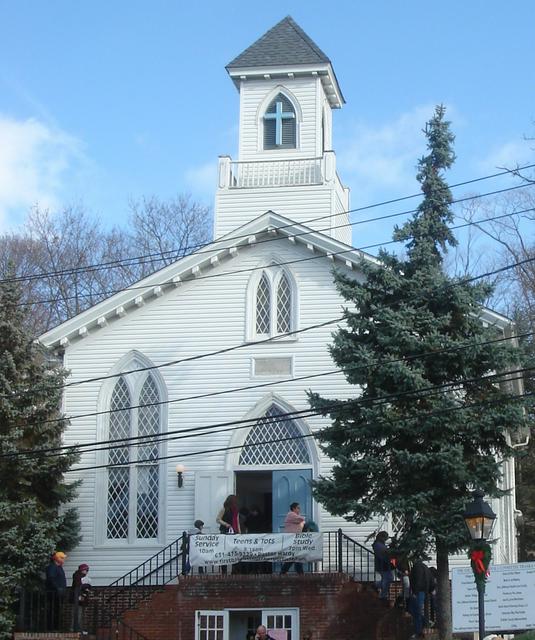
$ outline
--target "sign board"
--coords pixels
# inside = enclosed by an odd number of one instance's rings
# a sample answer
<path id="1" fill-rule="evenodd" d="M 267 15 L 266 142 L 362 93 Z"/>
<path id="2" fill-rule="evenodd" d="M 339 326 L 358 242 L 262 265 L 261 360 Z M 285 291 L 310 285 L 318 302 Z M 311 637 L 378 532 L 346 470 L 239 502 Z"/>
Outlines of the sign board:
<path id="1" fill-rule="evenodd" d="M 490 631 L 511 631 L 535 628 L 535 561 L 508 565 L 491 565 L 485 592 L 485 630 Z M 478 630 L 478 595 L 473 573 L 471 568 L 454 568 L 452 572 L 452 596 L 453 632 L 473 632 Z"/>
<path id="2" fill-rule="evenodd" d="M 190 541 L 189 560 L 192 567 L 202 567 L 232 564 L 242 561 L 273 561 L 277 562 L 296 561 L 305 562 L 322 560 L 323 554 L 323 541 L 321 533 L 310 533 L 288 534 L 277 534 L 206 535 L 200 534 L 191 536 Z"/>

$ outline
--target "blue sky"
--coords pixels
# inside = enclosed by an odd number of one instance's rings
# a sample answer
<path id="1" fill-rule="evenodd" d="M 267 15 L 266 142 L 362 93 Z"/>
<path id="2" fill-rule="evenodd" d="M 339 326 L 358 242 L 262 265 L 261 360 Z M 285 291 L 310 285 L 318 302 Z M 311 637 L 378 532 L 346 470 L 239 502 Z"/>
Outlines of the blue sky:
<path id="1" fill-rule="evenodd" d="M 495 0 L 442 2 L 346 1 L 212 2 L 138 1 L 0 0 L 0 230 L 15 229 L 35 201 L 52 208 L 79 201 L 108 224 L 125 222 L 129 200 L 154 193 L 164 198 L 184 191 L 212 205 L 218 154 L 236 155 L 238 95 L 223 66 L 285 15 L 290 14 L 331 58 L 348 104 L 335 115 L 334 143 L 341 179 L 351 187 L 354 207 L 417 191 L 414 177 L 416 160 L 423 150 L 422 126 L 437 102 L 446 103 L 455 134 L 458 160 L 449 177 L 452 183 L 495 171 L 496 166 L 533 161 L 535 143 L 524 142 L 523 135 L 535 135 L 534 64 L 535 3 L 528 0 L 506 3 Z M 373 229 L 356 228 L 354 243 L 388 239 L 390 228 L 376 225 Z"/>

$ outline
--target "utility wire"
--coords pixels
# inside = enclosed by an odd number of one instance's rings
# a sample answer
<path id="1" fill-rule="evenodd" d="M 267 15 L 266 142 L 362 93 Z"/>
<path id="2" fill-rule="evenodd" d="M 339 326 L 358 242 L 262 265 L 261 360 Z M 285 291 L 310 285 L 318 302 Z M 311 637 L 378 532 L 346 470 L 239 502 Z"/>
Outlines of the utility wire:
<path id="1" fill-rule="evenodd" d="M 75 295 L 39 300 L 21 302 L 13 306 L 26 306 L 38 304 L 50 304 L 95 296 L 109 296 L 126 291 L 147 290 L 159 286 L 175 285 L 170 279 L 164 282 L 129 286 L 119 289 L 105 291 L 98 293 L 79 293 Z M 370 222 L 375 222 L 414 213 L 415 209 L 352 222 L 327 227 L 317 230 L 311 230 L 285 236 L 285 239 L 303 236 L 344 227 L 349 227 Z M 332 257 L 370 248 L 378 244 L 362 248 L 350 248 L 336 252 L 321 254 L 297 260 L 280 263 L 282 265 L 328 257 Z M 198 280 L 237 274 L 254 271 L 265 267 L 252 267 L 243 269 L 196 276 L 192 276 L 191 279 Z M 520 188 L 527 188 L 534 185 L 521 184 L 504 189 L 454 200 L 452 204 L 509 191 Z M 277 240 L 281 238 L 276 237 L 252 242 L 247 247 Z M 232 242 L 229 246 L 211 249 L 210 252 L 233 248 Z M 468 226 L 485 222 L 481 221 L 466 223 L 462 226 Z M 190 255 L 197 256 L 205 252 L 198 252 Z M 294 226 L 302 223 L 296 222 L 287 226 Z M 379 245 L 391 244 L 389 240 Z M 255 234 L 248 233 L 246 237 L 250 237 Z M 278 227 L 274 230 L 278 230 L 284 227 Z M 511 213 L 505 215 L 515 215 Z"/>
<path id="2" fill-rule="evenodd" d="M 159 365 L 153 365 L 118 373 L 99 376 L 63 384 L 54 387 L 54 389 L 62 389 L 87 383 L 115 378 L 134 373 L 167 367 L 185 362 L 189 362 L 229 352 L 247 347 L 268 343 L 283 339 L 287 337 L 332 324 L 343 321 L 343 316 L 328 321 L 261 340 L 250 343 L 243 343 L 215 351 L 166 362 Z M 469 278 L 462 279 L 451 283 L 442 287 L 443 291 L 455 286 L 460 286 L 482 278 L 489 277 L 510 269 L 530 262 L 535 261 L 535 257 L 533 257 Z M 32 393 L 29 389 L 26 393 Z M 23 394 L 13 394 L 18 396 Z"/>
<path id="3" fill-rule="evenodd" d="M 0 279 L 0 283 L 7 282 L 19 282 L 65 275 L 72 275 L 79 272 L 104 270 L 110 268 L 135 266 L 141 264 L 161 259 L 169 255 L 176 254 L 176 260 L 184 257 L 189 251 L 206 247 L 215 242 L 211 241 L 207 243 L 198 243 L 179 248 L 120 259 L 86 265 L 47 272 L 43 272 L 10 278 Z M 336 215 L 348 214 L 392 204 L 414 198 L 423 196 L 422 191 L 418 193 L 343 211 Z M 510 174 L 510 171 L 505 170 L 500 172 L 449 185 L 450 189 Z M 332 217 L 332 213 L 296 223 L 303 225 Z M 251 234 L 234 236 L 227 238 L 228 241 L 242 239 L 250 236 Z M 535 163 L 519 168 L 519 171 L 535 167 Z M 472 197 L 481 197 L 501 192 L 497 191 Z M 294 226 L 296 222 L 278 227 L 278 229 Z M 395 215 L 402 215 L 415 212 L 415 209 Z M 361 224 L 368 221 L 365 220 L 349 224 Z M 512 188 L 518 188 L 529 185 L 522 184 Z M 453 203 L 461 201 L 454 199 Z M 209 251 L 219 250 L 215 248 Z"/>
<path id="4" fill-rule="evenodd" d="M 400 358 L 382 361 L 378 361 L 368 364 L 351 366 L 340 369 L 269 382 L 265 382 L 239 387 L 179 398 L 163 400 L 126 407 L 72 415 L 68 417 L 56 418 L 44 421 L 26 423 L 26 426 L 39 426 L 47 424 L 99 416 L 104 415 L 109 415 L 133 409 L 137 409 L 174 404 L 182 402 L 201 399 L 272 386 L 280 384 L 295 382 L 342 373 L 348 370 L 370 369 L 374 367 L 416 360 L 427 357 L 435 356 L 442 353 L 453 352 L 465 349 L 472 346 L 476 347 L 488 345 L 534 335 L 534 331 L 517 336 L 513 336 L 498 338 L 482 342 L 467 342 L 455 347 L 446 348 Z"/>
<path id="5" fill-rule="evenodd" d="M 477 347 L 533 336 L 535 332 L 528 332 L 520 335 L 498 338 L 481 342 L 466 342 L 461 345 L 434 350 L 393 359 L 381 360 L 366 364 L 357 364 L 333 371 L 307 375 L 296 378 L 292 378 L 234 389 L 205 394 L 191 398 L 183 398 L 132 406 L 122 409 L 109 410 L 101 413 L 111 413 L 154 406 L 187 400 L 200 398 L 256 388 L 260 386 L 274 386 L 279 384 L 329 375 L 347 370 L 354 371 L 403 362 L 408 362 L 426 357 L 435 356 L 442 353 L 448 353 L 472 347 Z M 74 445 L 66 445 L 49 449 L 27 450 L 21 452 L 34 453 L 40 453 L 72 449 L 99 444 L 108 444 L 146 439 L 153 437 L 150 435 L 139 435 L 126 438 L 111 439 L 93 443 Z M 54 422 L 81 417 L 91 417 L 99 414 L 92 413 L 81 416 L 72 416 L 68 418 L 60 418 L 53 420 Z M 169 435 L 185 432 L 183 429 L 165 432 Z M 198 430 L 207 427 L 196 427 L 192 430 Z M 38 426 L 29 422 L 26 426 Z M 296 412 L 290 412 L 286 415 L 292 415 Z M 11 455 L 3 454 L 0 458 Z"/>
<path id="6" fill-rule="evenodd" d="M 438 385 L 432 385 L 414 390 L 410 390 L 369 398 L 360 397 L 332 403 L 332 407 L 363 405 L 372 405 L 388 403 L 394 399 L 402 398 L 408 396 L 415 399 L 425 398 L 443 389 L 450 390 L 461 385 L 490 381 L 503 382 L 509 382 L 522 378 L 512 378 L 512 374 L 522 374 L 535 369 L 535 367 L 527 367 L 519 369 L 506 371 L 506 372 L 456 380 Z M 163 434 L 151 434 L 112 440 L 88 443 L 81 445 L 65 445 L 53 448 L 12 452 L 0 456 L 0 458 L 24 455 L 34 455 L 62 451 L 67 453 L 72 450 L 77 450 L 81 447 L 93 447 L 97 444 L 121 443 L 109 448 L 123 448 L 126 443 L 134 442 L 135 446 L 141 446 L 152 443 L 157 438 L 162 438 L 163 442 L 176 433 L 196 432 L 216 428 L 220 426 L 240 424 L 244 421 L 232 421 L 221 425 L 211 425 L 177 430 Z M 192 398 L 185 398 L 175 400 L 139 405 L 84 415 L 72 416 L 76 418 L 112 413 L 150 406 L 154 406 L 187 400 Z M 287 417 L 310 411 L 310 409 L 296 411 L 277 414 L 277 418 Z M 383 363 L 376 363 L 366 366 L 376 366 L 390 363 L 387 361 Z M 255 421 L 259 418 L 245 419 L 246 422 Z M 101 450 L 99 448 L 86 450 L 84 452 Z M 59 418 L 48 422 L 55 422 L 63 419 Z M 241 391 L 244 389 L 237 389 L 234 391 Z M 426 392 L 425 396 L 419 395 Z M 31 426 L 30 422 L 25 426 Z M 217 393 L 207 395 L 218 395 Z"/>
<path id="7" fill-rule="evenodd" d="M 324 411 L 310 408 L 293 412 L 282 413 L 271 417 L 263 416 L 247 419 L 247 424 L 243 424 L 239 421 L 230 422 L 228 428 L 218 428 L 218 425 L 206 425 L 202 427 L 194 427 L 178 431 L 178 435 L 174 435 L 169 432 L 146 436 L 146 440 L 142 442 L 117 443 L 109 446 L 96 447 L 94 442 L 92 448 L 85 448 L 81 452 L 79 447 L 72 446 L 72 451 L 78 451 L 82 453 L 90 453 L 123 449 L 129 446 L 138 447 L 148 446 L 201 436 L 217 436 L 218 434 L 250 427 L 261 420 L 264 426 L 276 423 L 283 418 L 284 420 L 296 418 L 300 419 L 323 415 Z M 414 396 L 415 401 L 439 395 L 444 396 L 451 392 L 451 388 L 442 388 L 428 387 L 431 391 L 423 396 Z M 391 403 L 392 397 L 385 397 L 371 398 L 373 407 L 380 406 Z M 334 401 L 325 406 L 330 411 L 335 410 L 342 405 L 355 404 L 350 400 L 348 401 Z M 54 457 L 58 455 L 68 455 L 71 451 L 56 452 L 52 451 L 43 457 Z M 523 379 L 523 374 L 515 377 L 507 378 L 506 382 L 511 382 Z M 487 400 L 480 403 L 484 404 L 491 401 Z M 410 394 L 415 392 L 410 391 L 405 393 Z M 32 455 L 27 453 L 19 455 Z M 500 401 L 505 400 L 500 396 Z M 356 402 L 359 403 L 360 397 Z"/>
<path id="8" fill-rule="evenodd" d="M 221 447 L 216 449 L 211 449 L 192 452 L 180 453 L 141 460 L 131 461 L 115 464 L 104 464 L 84 467 L 67 469 L 66 473 L 91 471 L 101 469 L 121 467 L 150 462 L 159 462 L 172 459 L 180 459 L 247 448 L 309 438 L 317 438 L 321 435 L 321 431 L 316 433 L 302 434 L 280 438 L 276 438 L 253 443 L 245 443 L 238 445 Z M 415 419 L 425 417 L 430 417 L 445 412 L 449 413 L 454 411 L 465 410 L 474 407 L 469 405 L 454 407 L 448 407 L 434 412 L 396 421 L 395 424 L 401 423 L 402 424 Z M 507 401 L 507 397 L 511 401 L 523 399 L 535 395 L 535 391 L 530 393 L 520 394 L 496 399 L 496 403 Z M 475 403 L 474 406 L 485 405 L 488 403 Z"/>

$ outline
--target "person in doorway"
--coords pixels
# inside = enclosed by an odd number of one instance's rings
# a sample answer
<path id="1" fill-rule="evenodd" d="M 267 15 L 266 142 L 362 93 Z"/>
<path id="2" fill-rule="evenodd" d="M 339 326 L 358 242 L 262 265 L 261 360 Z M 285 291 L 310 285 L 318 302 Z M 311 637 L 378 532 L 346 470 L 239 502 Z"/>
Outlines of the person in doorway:
<path id="1" fill-rule="evenodd" d="M 240 534 L 241 532 L 238 502 L 237 495 L 231 494 L 226 499 L 221 510 L 220 511 L 217 516 L 216 521 L 220 526 L 220 533 L 225 534 Z"/>
<path id="2" fill-rule="evenodd" d="M 257 629 L 256 635 L 255 636 L 255 640 L 274 640 L 268 633 L 266 628 L 264 625 L 260 625 Z"/>
<path id="3" fill-rule="evenodd" d="M 301 515 L 300 511 L 301 511 L 299 503 L 293 502 L 290 506 L 288 514 L 286 516 L 284 524 L 284 533 L 301 533 L 303 529 L 305 521 L 305 517 Z M 300 576 L 303 572 L 303 564 L 300 562 L 285 562 L 282 566 L 281 571 L 281 575 L 286 574 L 289 570 L 293 563 L 296 571 Z"/>
<path id="4" fill-rule="evenodd" d="M 45 584 L 47 607 L 47 622 L 48 630 L 52 631 L 60 629 L 60 614 L 66 590 L 66 578 L 63 566 L 67 555 L 59 550 L 52 555 L 51 560 L 46 569 L 46 580 Z"/>
<path id="5" fill-rule="evenodd" d="M 373 544 L 372 543 L 372 548 L 375 555 L 375 571 L 380 574 L 381 578 L 379 585 L 380 593 L 380 599 L 384 601 L 388 601 L 390 584 L 391 584 L 393 578 L 392 573 L 392 565 L 391 563 L 389 549 L 386 543 L 389 538 L 387 531 L 380 531 L 377 535 Z"/>
<path id="6" fill-rule="evenodd" d="M 71 626 L 71 630 L 74 632 L 82 631 L 82 597 L 82 581 L 87 576 L 89 569 L 89 565 L 84 563 L 79 565 L 78 569 L 73 574 L 70 595 L 70 601 L 72 605 Z"/>
<path id="7" fill-rule="evenodd" d="M 411 639 L 423 638 L 423 631 L 425 624 L 425 611 L 426 599 L 429 593 L 431 585 L 431 574 L 427 565 L 421 559 L 417 559 L 413 564 L 410 574 L 411 596 L 411 601 L 410 612 L 413 617 L 414 625 L 414 633 Z"/>

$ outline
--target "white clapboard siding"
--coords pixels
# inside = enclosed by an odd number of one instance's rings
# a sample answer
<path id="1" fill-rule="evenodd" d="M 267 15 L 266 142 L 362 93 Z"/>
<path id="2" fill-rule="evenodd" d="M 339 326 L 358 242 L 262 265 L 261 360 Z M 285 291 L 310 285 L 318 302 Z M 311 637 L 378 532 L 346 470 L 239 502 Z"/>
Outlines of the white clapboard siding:
<path id="1" fill-rule="evenodd" d="M 201 354 L 244 342 L 246 322 L 246 291 L 251 271 L 226 276 L 189 281 L 140 307 L 106 327 L 91 331 L 86 338 L 74 342 L 65 349 L 65 367 L 71 371 L 70 382 L 107 374 L 134 348 L 155 364 Z M 159 544 L 100 544 L 96 525 L 105 518 L 106 496 L 97 493 L 95 479 L 103 470 L 69 474 L 83 480 L 76 503 L 81 516 L 83 539 L 79 547 L 68 556 L 67 571 L 73 570 L 82 562 L 88 562 L 96 584 L 106 584 L 137 565 L 191 527 L 195 518 L 195 473 L 231 471 L 234 452 L 222 452 L 189 457 L 183 454 L 224 447 L 245 438 L 246 430 L 235 431 L 171 441 L 163 448 L 162 454 L 175 456 L 160 466 L 164 481 L 164 528 Z M 326 326 L 300 335 L 294 340 L 265 344 L 252 344 L 232 352 L 160 369 L 170 399 L 246 386 L 263 381 L 252 376 L 252 356 L 276 356 L 293 357 L 293 373 L 296 377 L 335 369 L 327 350 L 335 326 Z M 185 402 L 170 403 L 167 408 L 167 430 L 174 430 L 243 419 L 271 393 L 296 410 L 308 408 L 305 390 L 311 389 L 331 398 L 343 398 L 356 393 L 340 373 L 307 381 L 298 381 Z M 289 265 L 299 291 L 299 328 L 324 322 L 341 315 L 341 300 L 332 282 L 332 261 L 324 258 Z M 311 256 L 305 247 L 282 240 L 241 249 L 236 259 L 208 270 L 206 275 L 251 268 L 275 259 L 283 262 Z M 103 383 L 97 382 L 68 388 L 65 394 L 65 411 L 69 415 L 105 410 L 98 400 Z M 381 524 L 381 518 L 361 525 L 350 524 L 319 509 L 315 514 L 323 531 L 340 528 L 362 542 Z M 65 436 L 66 444 L 94 442 L 105 437 L 97 417 L 74 419 Z M 328 423 L 323 417 L 310 417 L 305 423 L 313 432 Z M 175 468 L 177 461 L 185 465 L 184 486 L 178 489 Z M 318 454 L 316 473 L 328 473 L 331 462 Z M 82 454 L 79 467 L 94 465 L 98 458 L 94 453 Z M 508 516 L 503 513 L 504 527 Z"/>
<path id="2" fill-rule="evenodd" d="M 290 157 L 311 157 L 322 155 L 321 138 L 317 135 L 321 122 L 321 110 L 322 102 L 318 100 L 318 84 L 323 94 L 323 90 L 319 77 L 312 77 L 246 80 L 241 82 L 240 95 L 240 117 L 239 158 L 243 161 L 265 159 L 266 155 L 274 159 Z M 286 149 L 265 151 L 262 149 L 261 122 L 263 111 L 268 105 L 270 97 L 274 97 L 280 88 L 287 91 L 292 98 L 297 102 L 301 116 L 298 120 L 298 144 L 297 149 L 291 150 Z"/>
<path id="3" fill-rule="evenodd" d="M 270 202 L 269 209 L 296 222 L 301 222 L 312 228 L 347 244 L 351 244 L 351 226 L 332 229 L 332 227 L 349 223 L 347 211 L 349 203 L 346 195 L 338 180 L 330 184 L 300 186 L 296 187 L 273 187 L 242 189 L 218 189 L 216 195 L 214 221 L 214 234 L 217 238 L 232 231 L 263 214 L 267 211 L 266 202 Z M 309 223 L 308 221 L 319 217 L 323 218 Z"/>

